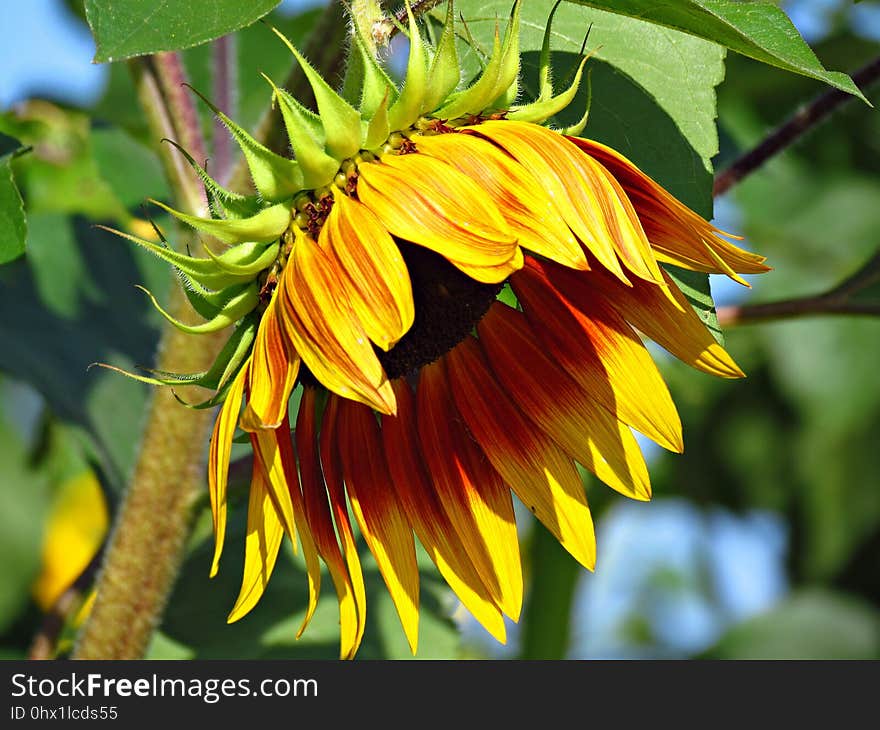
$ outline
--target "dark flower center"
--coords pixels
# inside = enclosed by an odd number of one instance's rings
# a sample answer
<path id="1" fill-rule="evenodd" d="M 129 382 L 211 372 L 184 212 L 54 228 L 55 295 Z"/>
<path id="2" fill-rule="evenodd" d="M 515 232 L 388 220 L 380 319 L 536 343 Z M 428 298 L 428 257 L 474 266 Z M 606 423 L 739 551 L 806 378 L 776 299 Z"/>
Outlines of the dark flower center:
<path id="1" fill-rule="evenodd" d="M 443 257 L 423 247 L 397 240 L 411 278 L 415 310 L 414 325 L 389 352 L 377 350 L 377 355 L 390 379 L 414 374 L 422 367 L 433 362 L 452 349 L 468 335 L 488 310 L 502 288 L 503 284 L 483 284 L 472 279 L 451 264 Z"/>
<path id="2" fill-rule="evenodd" d="M 421 368 L 439 359 L 467 337 L 486 313 L 504 284 L 485 284 L 475 281 L 448 262 L 445 258 L 423 247 L 396 239 L 409 273 L 412 285 L 415 315 L 413 325 L 389 352 L 373 347 L 389 379 L 413 375 Z M 308 369 L 302 364 L 299 378 L 304 385 L 315 386 L 320 385 Z"/>

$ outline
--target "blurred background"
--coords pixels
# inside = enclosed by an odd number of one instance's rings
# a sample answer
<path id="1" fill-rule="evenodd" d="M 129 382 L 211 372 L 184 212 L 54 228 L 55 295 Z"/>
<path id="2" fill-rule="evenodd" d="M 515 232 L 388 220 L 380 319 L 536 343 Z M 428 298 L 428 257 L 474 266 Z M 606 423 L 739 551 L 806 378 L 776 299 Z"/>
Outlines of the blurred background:
<path id="1" fill-rule="evenodd" d="M 586 485 L 598 524 L 599 562 L 594 574 L 583 572 L 545 532 L 523 519 L 528 592 L 522 625 L 510 625 L 510 642 L 501 647 L 459 608 L 428 571 L 420 657 L 653 658 L 879 658 L 880 649 L 880 320 L 826 317 L 745 326 L 726 331 L 726 346 L 749 376 L 740 382 L 714 380 L 657 353 L 684 423 L 686 452 L 680 457 L 649 449 L 655 497 L 651 503 L 632 503 L 591 482 Z M 123 378 L 85 370 L 95 360 L 126 366 L 151 362 L 158 331 L 158 318 L 132 284 L 140 281 L 161 296 L 169 286 L 163 266 L 90 226 L 95 219 L 133 230 L 144 224 L 143 200 L 167 197 L 161 170 L 148 149 L 125 67 L 91 65 L 94 46 L 76 1 L 2 2 L 2 24 L 16 29 L 0 49 L 0 108 L 6 133 L 35 146 L 30 160 L 15 170 L 29 209 L 28 255 L 0 271 L 0 658 L 25 657 L 36 637 L 54 630 L 46 613 L 92 560 L 131 467 L 147 389 Z M 746 291 L 721 279 L 712 283 L 718 306 L 819 293 L 851 274 L 880 247 L 880 120 L 875 110 L 855 102 L 714 204 L 717 226 L 743 235 L 775 268 Z M 229 556 L 219 579 L 207 581 L 208 519 L 198 520 L 185 570 L 150 657 L 286 657 L 335 655 L 337 613 L 331 596 L 321 602 L 315 625 L 299 643 L 292 641 L 303 605 L 304 580 L 296 560 L 277 573 L 261 605 L 246 620 L 226 629 L 223 619 L 237 590 L 241 557 Z M 718 88 L 719 169 L 823 88 L 816 82 L 728 54 L 726 78 Z M 828 68 L 852 71 L 880 54 L 880 3 L 795 0 L 781 4 Z M 281 77 L 288 61 L 285 50 L 266 43 L 259 28 L 239 33 L 239 121 L 253 127 L 266 94 L 257 70 Z M 362 658 L 409 656 L 385 592 L 374 574 L 368 587 L 371 616 Z M 270 20 L 295 39 L 319 3 L 285 0 Z M 196 88 L 209 89 L 210 55 L 204 46 L 184 53 Z M 14 147 L 11 137 L 0 135 L 0 156 Z"/>

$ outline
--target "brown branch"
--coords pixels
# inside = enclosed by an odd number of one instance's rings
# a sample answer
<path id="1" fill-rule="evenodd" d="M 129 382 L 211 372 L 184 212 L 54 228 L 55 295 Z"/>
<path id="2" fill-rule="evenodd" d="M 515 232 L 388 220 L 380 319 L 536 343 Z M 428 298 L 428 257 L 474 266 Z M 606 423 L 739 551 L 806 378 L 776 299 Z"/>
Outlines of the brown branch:
<path id="1" fill-rule="evenodd" d="M 408 16 L 406 7 L 404 6 L 388 17 L 381 19 L 375 23 L 372 29 L 372 36 L 377 45 L 384 46 L 408 23 Z M 410 4 L 413 15 L 417 18 L 433 9 L 445 0 L 417 0 Z"/>
<path id="2" fill-rule="evenodd" d="M 841 105 L 857 97 L 838 89 L 831 89 L 821 94 L 808 104 L 799 109 L 786 121 L 767 136 L 756 146 L 744 154 L 716 176 L 713 193 L 716 197 L 722 194 L 759 168 L 771 158 L 794 143 L 807 132 L 813 129 L 830 116 Z M 864 92 L 880 78 L 880 56 L 867 64 L 852 75 L 853 82 Z"/>
<path id="3" fill-rule="evenodd" d="M 880 281 L 880 249 L 869 260 L 854 273 L 839 284 L 822 294 L 807 296 L 760 304 L 721 307 L 717 309 L 718 322 L 723 327 L 735 326 L 770 321 L 825 315 L 880 316 L 880 301 L 854 301 L 853 297 L 873 284 Z"/>

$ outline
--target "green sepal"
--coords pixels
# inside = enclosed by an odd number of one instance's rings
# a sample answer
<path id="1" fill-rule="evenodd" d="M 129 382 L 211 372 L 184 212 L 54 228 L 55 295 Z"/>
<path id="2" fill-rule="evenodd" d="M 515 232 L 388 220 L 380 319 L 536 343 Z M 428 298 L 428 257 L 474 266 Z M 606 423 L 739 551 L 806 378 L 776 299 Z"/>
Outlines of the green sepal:
<path id="1" fill-rule="evenodd" d="M 550 46 L 553 20 L 556 12 L 562 0 L 557 0 L 548 17 L 543 37 L 542 46 L 539 58 L 539 70 L 538 74 L 539 86 L 539 93 L 536 101 L 546 101 L 553 97 L 552 67 L 551 62 L 551 51 Z"/>
<path id="2" fill-rule="evenodd" d="M 269 244 L 246 242 L 228 249 L 221 254 L 217 255 L 212 252 L 209 247 L 205 246 L 206 253 L 222 270 L 237 276 L 255 278 L 258 274 L 271 266 L 277 260 L 280 245 L 276 242 Z"/>
<path id="3" fill-rule="evenodd" d="M 338 160 L 342 160 L 352 156 L 359 150 L 361 130 L 359 112 L 334 91 L 321 76 L 283 34 L 273 27 L 273 30 L 291 51 L 300 65 L 313 91 L 325 132 L 326 138 L 326 148 L 329 154 Z"/>
<path id="4" fill-rule="evenodd" d="M 263 198 L 271 203 L 291 197 L 304 188 L 302 172 L 297 162 L 278 155 L 260 143 L 224 114 L 212 103 L 197 90 L 192 89 L 225 125 L 241 148 L 247 162 L 255 187 Z"/>
<path id="5" fill-rule="evenodd" d="M 273 85 L 274 97 L 280 108 L 292 149 L 301 168 L 306 189 L 316 189 L 330 183 L 338 172 L 341 160 L 333 157 L 325 152 L 324 144 L 315 136 L 314 129 L 307 110 L 286 91 Z M 361 132 L 359 124 L 356 137 L 359 146 Z"/>
<path id="6" fill-rule="evenodd" d="M 182 254 L 169 248 L 124 232 L 103 226 L 97 226 L 139 245 L 173 266 L 194 281 L 210 290 L 219 290 L 251 280 L 252 276 L 237 276 L 223 270 L 213 260 L 206 258 L 197 258 Z"/>
<path id="7" fill-rule="evenodd" d="M 222 209 L 225 218 L 244 218 L 252 216 L 262 208 L 260 200 L 255 196 L 246 196 L 231 191 L 225 188 L 212 178 L 202 166 L 181 146 L 173 140 L 165 139 L 164 141 L 174 146 L 186 159 L 199 177 L 203 184 L 213 214 L 219 217 L 218 204 Z"/>
<path id="8" fill-rule="evenodd" d="M 237 290 L 229 293 L 229 298 L 215 317 L 199 325 L 187 325 L 174 318 L 159 304 L 157 299 L 149 290 L 142 286 L 136 285 L 138 289 L 146 293 L 155 307 L 163 317 L 180 330 L 189 334 L 204 334 L 218 331 L 233 324 L 255 308 L 259 301 L 259 286 L 255 281 Z"/>
<path id="9" fill-rule="evenodd" d="M 498 95 L 495 91 L 502 62 L 502 52 L 499 30 L 496 24 L 493 45 L 493 49 L 488 63 L 475 83 L 468 88 L 451 95 L 447 103 L 435 112 L 435 116 L 445 119 L 454 119 L 465 116 L 478 114 L 485 110 Z"/>
<path id="10" fill-rule="evenodd" d="M 348 89 L 348 100 L 359 104 L 361 121 L 372 120 L 384 101 L 388 105 L 393 104 L 399 93 L 397 87 L 369 50 L 359 30 L 355 29 L 351 53 L 343 87 Z"/>
<path id="11" fill-rule="evenodd" d="M 150 201 L 197 230 L 210 235 L 223 242 L 231 245 L 246 242 L 268 242 L 277 240 L 290 225 L 291 211 L 288 205 L 278 204 L 265 208 L 249 218 L 222 220 L 194 216 L 175 210 L 161 202 L 151 199 Z"/>
<path id="12" fill-rule="evenodd" d="M 591 72 L 588 72 L 586 84 L 587 88 L 587 100 L 584 113 L 580 119 L 574 124 L 567 127 L 562 130 L 562 134 L 570 136 L 579 136 L 585 127 L 588 121 L 591 107 L 592 97 Z"/>
<path id="13" fill-rule="evenodd" d="M 197 386 L 217 391 L 228 385 L 250 353 L 256 335 L 260 317 L 254 313 L 244 318 L 236 327 L 233 333 L 223 347 L 209 370 L 197 373 L 185 374 L 147 368 L 139 368 L 153 376 L 136 374 L 106 363 L 94 363 L 94 365 L 117 372 L 137 381 L 159 386 Z"/>
<path id="14" fill-rule="evenodd" d="M 391 105 L 388 114 L 389 126 L 392 131 L 404 130 L 413 124 L 419 117 L 423 111 L 428 82 L 428 71 L 424 44 L 408 0 L 406 0 L 410 41 L 410 45 L 407 69 L 404 85 L 397 100 Z"/>
<path id="15" fill-rule="evenodd" d="M 492 100 L 486 109 L 502 109 L 507 110 L 518 94 L 518 82 L 520 63 L 519 29 L 522 0 L 515 1 L 508 24 L 501 54 L 501 61 Z"/>
<path id="16" fill-rule="evenodd" d="M 219 292 L 214 292 L 203 287 L 183 272 L 176 269 L 175 272 L 179 278 L 181 287 L 188 301 L 194 310 L 204 319 L 211 319 L 219 313 L 219 309 L 217 305 L 214 301 L 214 296 Z"/>
<path id="17" fill-rule="evenodd" d="M 508 115 L 508 119 L 540 124 L 566 108 L 574 98 L 578 90 L 585 64 L 589 57 L 585 56 L 581 61 L 571 85 L 563 92 L 554 97 L 543 101 L 539 100 L 532 103 L 512 108 Z"/>
<path id="18" fill-rule="evenodd" d="M 179 396 L 176 392 L 172 390 L 172 394 L 179 403 L 184 406 L 191 409 L 198 410 L 213 408 L 219 405 L 225 401 L 234 378 L 244 365 L 247 357 L 243 357 L 240 362 L 233 364 L 231 361 L 224 374 L 224 379 L 213 396 L 204 401 L 197 403 L 189 403 Z M 256 333 L 256 325 L 253 332 Z M 250 350 L 250 343 L 247 349 Z"/>
<path id="19" fill-rule="evenodd" d="M 390 132 L 390 124 L 388 118 L 388 108 L 390 93 L 389 89 L 369 123 L 364 136 L 363 147 L 368 150 L 376 149 L 388 139 Z"/>
<path id="20" fill-rule="evenodd" d="M 422 109 L 422 113 L 429 113 L 439 106 L 456 88 L 460 82 L 461 70 L 456 46 L 454 20 L 454 0 L 449 0 L 447 4 L 447 13 L 442 34 L 436 48 L 435 54 L 428 75 L 429 80 Z"/>
<path id="21" fill-rule="evenodd" d="M 104 363 L 97 362 L 91 364 L 89 368 L 95 366 L 115 372 L 137 381 L 156 386 L 185 385 L 201 385 L 200 381 L 207 373 L 207 371 L 201 373 L 185 374 L 178 374 L 170 373 L 166 374 L 162 377 L 153 377 L 131 372 L 119 367 Z"/>

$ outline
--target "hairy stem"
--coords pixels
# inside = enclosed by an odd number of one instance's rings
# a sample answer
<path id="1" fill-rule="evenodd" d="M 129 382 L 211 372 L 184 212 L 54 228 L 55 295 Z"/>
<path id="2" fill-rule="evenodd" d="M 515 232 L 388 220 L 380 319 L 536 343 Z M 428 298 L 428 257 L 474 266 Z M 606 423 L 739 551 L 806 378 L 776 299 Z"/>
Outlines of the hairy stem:
<path id="1" fill-rule="evenodd" d="M 214 72 L 213 101 L 222 112 L 232 119 L 237 118 L 237 87 L 236 36 L 231 33 L 214 41 L 213 48 L 213 66 Z M 215 118 L 213 126 L 212 139 L 213 162 L 212 173 L 215 179 L 223 185 L 226 181 L 233 165 L 233 146 L 231 136 L 219 118 Z"/>
<path id="2" fill-rule="evenodd" d="M 728 167 L 716 176 L 713 193 L 717 196 L 722 194 L 759 168 L 778 153 L 792 145 L 806 133 L 813 129 L 825 120 L 841 105 L 857 97 L 837 89 L 832 89 L 817 96 L 813 101 L 797 110 L 792 116 L 763 139 L 760 143 L 737 159 Z M 867 64 L 852 75 L 853 82 L 864 92 L 880 78 L 880 56 Z"/>
<path id="3" fill-rule="evenodd" d="M 211 412 L 184 409 L 167 390 L 155 389 L 153 393 L 136 466 L 115 522 L 98 579 L 96 600 L 88 620 L 79 637 L 73 657 L 83 659 L 130 659 L 142 657 L 160 619 L 181 564 L 189 531 L 192 507 L 203 489 L 203 456 L 210 429 Z M 204 212 L 205 201 L 197 179 L 171 146 L 159 144 L 161 137 L 177 138 L 195 154 L 205 149 L 191 97 L 180 84 L 183 79 L 179 56 L 165 54 L 132 62 L 140 102 L 147 117 L 178 206 L 193 213 Z M 158 368 L 197 372 L 206 368 L 215 357 L 223 341 L 223 332 L 196 339 L 166 324 L 161 337 Z M 175 316 L 186 317 L 186 299 L 178 287 L 173 287 L 176 297 L 172 306 Z"/>

